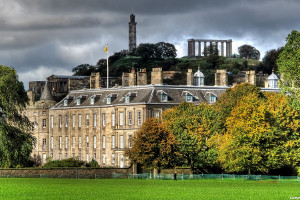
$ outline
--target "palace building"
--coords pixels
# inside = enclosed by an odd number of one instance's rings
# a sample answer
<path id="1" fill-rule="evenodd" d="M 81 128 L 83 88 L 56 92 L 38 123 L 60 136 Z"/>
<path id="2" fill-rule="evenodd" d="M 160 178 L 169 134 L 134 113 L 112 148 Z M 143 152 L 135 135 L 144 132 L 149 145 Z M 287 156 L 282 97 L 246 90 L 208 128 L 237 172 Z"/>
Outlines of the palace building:
<path id="1" fill-rule="evenodd" d="M 34 135 L 37 139 L 36 144 L 33 150 L 32 157 L 41 164 L 45 163 L 48 157 L 55 160 L 59 160 L 69 158 L 76 158 L 89 162 L 93 159 L 97 161 L 102 167 L 130 167 L 130 161 L 125 156 L 125 150 L 132 147 L 132 139 L 135 133 L 146 119 L 152 117 L 160 117 L 164 111 L 185 101 L 197 104 L 205 102 L 212 104 L 223 94 L 228 87 L 227 74 L 225 70 L 217 70 L 215 76 L 216 86 L 204 86 L 204 75 L 198 70 L 195 74 L 189 69 L 187 73 L 187 85 L 163 85 L 163 73 L 161 68 L 153 68 L 151 74 L 151 83 L 147 85 L 146 69 L 139 72 L 124 73 L 122 86 L 107 88 L 101 88 L 101 78 L 99 73 L 95 73 L 90 76 L 90 89 L 71 90 L 60 102 L 56 103 L 53 99 L 47 81 L 41 95 L 41 99 L 36 102 L 31 98 L 31 102 L 24 114 L 34 123 Z M 269 88 L 262 89 L 268 91 L 278 91 L 278 88 L 274 88 Z M 272 74 L 272 82 L 276 77 Z M 33 91 L 28 91 L 29 96 Z"/>

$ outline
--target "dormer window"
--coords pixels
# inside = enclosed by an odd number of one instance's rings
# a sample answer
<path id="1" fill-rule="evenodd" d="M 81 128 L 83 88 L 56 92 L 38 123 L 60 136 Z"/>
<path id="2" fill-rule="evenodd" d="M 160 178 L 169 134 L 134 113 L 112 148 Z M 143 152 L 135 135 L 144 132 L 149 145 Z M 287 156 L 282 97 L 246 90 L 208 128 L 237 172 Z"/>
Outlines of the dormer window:
<path id="1" fill-rule="evenodd" d="M 64 99 L 64 104 L 62 105 L 67 106 L 68 104 L 68 99 Z"/>
<path id="2" fill-rule="evenodd" d="M 157 95 L 160 95 L 161 100 L 160 98 L 161 102 L 167 102 L 169 99 L 169 97 L 167 93 L 162 90 L 158 90 L 157 93 Z"/>
<path id="3" fill-rule="evenodd" d="M 217 97 L 213 94 L 210 94 L 209 99 L 210 104 L 211 103 L 215 103 L 217 101 Z"/>
<path id="4" fill-rule="evenodd" d="M 130 97 L 129 96 L 125 96 L 125 103 L 129 103 L 130 101 Z"/>
<path id="5" fill-rule="evenodd" d="M 97 94 L 93 95 L 90 97 L 90 105 L 94 105 L 97 100 L 98 99 L 102 96 L 100 95 L 95 95 Z"/>
<path id="6" fill-rule="evenodd" d="M 161 101 L 165 102 L 168 101 L 168 95 L 164 94 L 162 94 L 161 97 Z"/>
<path id="7" fill-rule="evenodd" d="M 193 102 L 193 96 L 189 95 L 186 95 L 186 102 Z"/>
<path id="8" fill-rule="evenodd" d="M 95 102 L 95 98 L 90 98 L 90 104 L 93 105 L 94 105 Z"/>
<path id="9" fill-rule="evenodd" d="M 63 102 L 63 106 L 68 106 L 69 102 L 75 97 L 71 96 L 66 96 L 66 97 Z"/>
<path id="10" fill-rule="evenodd" d="M 81 104 L 87 97 L 87 95 L 80 95 L 80 96 L 76 98 L 76 105 L 81 105 Z"/>
<path id="11" fill-rule="evenodd" d="M 111 94 L 110 94 L 105 98 L 106 102 L 106 104 L 111 104 L 113 100 L 114 101 L 118 96 L 118 94 L 117 93 L 113 93 Z"/>
<path id="12" fill-rule="evenodd" d="M 193 102 L 195 98 L 197 101 L 198 99 L 198 97 L 194 97 L 194 95 L 188 91 L 183 91 L 182 95 L 186 96 L 185 97 L 185 101 L 188 102 Z"/>
<path id="13" fill-rule="evenodd" d="M 78 98 L 76 100 L 76 105 L 80 105 L 81 104 L 81 100 L 82 99 Z"/>
<path id="14" fill-rule="evenodd" d="M 137 92 L 130 92 L 126 94 L 124 98 L 124 102 L 126 103 L 130 103 L 130 102 L 133 98 L 137 96 Z"/>

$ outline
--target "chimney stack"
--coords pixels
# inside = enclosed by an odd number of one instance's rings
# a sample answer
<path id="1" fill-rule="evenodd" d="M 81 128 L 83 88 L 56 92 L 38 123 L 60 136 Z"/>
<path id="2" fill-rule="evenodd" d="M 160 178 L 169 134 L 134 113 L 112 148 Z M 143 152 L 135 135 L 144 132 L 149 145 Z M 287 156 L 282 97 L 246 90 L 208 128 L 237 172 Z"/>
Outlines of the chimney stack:
<path id="1" fill-rule="evenodd" d="M 152 68 L 151 77 L 151 84 L 161 84 L 162 86 L 163 82 L 162 69 L 162 68 Z"/>

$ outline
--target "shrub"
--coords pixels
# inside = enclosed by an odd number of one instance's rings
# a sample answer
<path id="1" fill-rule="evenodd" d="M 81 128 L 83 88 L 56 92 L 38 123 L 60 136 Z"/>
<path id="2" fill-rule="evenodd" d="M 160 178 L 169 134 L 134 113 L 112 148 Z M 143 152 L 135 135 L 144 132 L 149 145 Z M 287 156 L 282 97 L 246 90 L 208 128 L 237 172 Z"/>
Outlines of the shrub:
<path id="1" fill-rule="evenodd" d="M 78 159 L 68 158 L 70 159 L 58 160 L 48 161 L 43 167 L 43 168 L 47 168 L 64 167 L 80 167 L 84 165 L 85 163 L 85 162 Z"/>
<path id="2" fill-rule="evenodd" d="M 89 163 L 86 163 L 86 167 L 97 168 L 101 167 L 100 166 L 96 160 L 92 159 Z"/>

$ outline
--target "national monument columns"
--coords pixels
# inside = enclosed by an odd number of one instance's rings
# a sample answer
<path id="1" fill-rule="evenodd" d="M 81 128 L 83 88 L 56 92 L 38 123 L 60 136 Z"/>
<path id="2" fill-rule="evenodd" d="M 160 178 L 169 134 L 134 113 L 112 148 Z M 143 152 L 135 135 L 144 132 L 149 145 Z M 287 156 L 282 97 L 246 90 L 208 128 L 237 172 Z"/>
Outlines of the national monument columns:
<path id="1" fill-rule="evenodd" d="M 224 56 L 224 42 L 226 45 L 225 56 L 227 57 L 231 57 L 232 53 L 232 39 L 226 40 L 218 40 L 200 39 L 189 39 L 188 42 L 188 57 L 192 57 L 196 56 L 196 41 L 198 44 L 198 52 L 197 56 L 202 56 L 203 52 L 203 50 L 207 47 L 207 43 L 209 43 L 209 45 L 216 45 L 219 50 L 219 51 L 221 54 L 221 56 Z M 202 51 L 202 42 L 204 44 L 204 48 Z M 221 47 L 219 47 L 218 43 L 221 43 Z M 205 54 L 204 56 L 206 56 Z"/>

